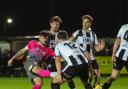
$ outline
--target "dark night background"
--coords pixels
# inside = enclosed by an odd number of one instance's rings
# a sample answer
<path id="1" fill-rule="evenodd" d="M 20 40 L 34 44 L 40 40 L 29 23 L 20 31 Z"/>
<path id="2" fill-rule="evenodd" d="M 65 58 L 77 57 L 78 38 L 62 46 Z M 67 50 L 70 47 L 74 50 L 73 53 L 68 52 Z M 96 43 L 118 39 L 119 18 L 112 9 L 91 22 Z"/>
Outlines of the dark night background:
<path id="1" fill-rule="evenodd" d="M 11 1 L 13 0 L 8 1 L 4 0 L 4 1 L 1 0 L 0 3 L 0 36 L 19 36 L 34 35 L 38 35 L 38 32 L 43 29 L 48 29 L 49 27 L 49 20 L 51 17 L 52 16 L 56 15 L 60 16 L 63 22 L 61 29 L 64 29 L 68 31 L 69 33 L 70 34 L 81 27 L 81 17 L 86 14 L 90 14 L 94 19 L 94 21 L 92 25 L 92 28 L 96 33 L 98 37 L 115 37 L 121 25 L 128 23 L 128 1 L 126 0 L 47 0 L 37 1 L 39 0 L 31 1 L 27 0 L 25 1 L 21 0 L 23 1 L 16 0 L 18 1 Z M 6 33 L 3 33 L 3 24 L 5 23 L 4 21 L 8 16 L 12 17 L 13 21 L 14 20 L 12 24 L 6 24 Z"/>

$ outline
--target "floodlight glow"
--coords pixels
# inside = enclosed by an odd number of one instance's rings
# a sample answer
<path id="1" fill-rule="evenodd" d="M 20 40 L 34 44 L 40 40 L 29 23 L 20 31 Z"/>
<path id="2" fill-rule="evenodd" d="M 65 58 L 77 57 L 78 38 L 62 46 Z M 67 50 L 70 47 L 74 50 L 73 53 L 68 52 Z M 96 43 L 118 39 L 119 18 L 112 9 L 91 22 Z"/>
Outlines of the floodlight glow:
<path id="1" fill-rule="evenodd" d="M 8 18 L 7 21 L 7 23 L 12 23 L 13 20 L 10 18 Z"/>

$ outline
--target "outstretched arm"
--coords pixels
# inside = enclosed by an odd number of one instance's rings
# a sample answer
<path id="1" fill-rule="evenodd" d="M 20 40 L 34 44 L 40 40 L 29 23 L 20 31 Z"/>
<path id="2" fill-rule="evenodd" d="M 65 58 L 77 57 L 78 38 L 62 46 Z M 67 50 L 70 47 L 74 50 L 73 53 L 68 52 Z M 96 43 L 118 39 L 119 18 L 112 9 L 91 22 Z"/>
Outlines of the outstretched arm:
<path id="1" fill-rule="evenodd" d="M 25 54 L 27 51 L 27 49 L 25 48 L 20 49 L 8 62 L 8 65 L 11 65 L 13 62 L 15 58 L 16 60 L 16 58 L 21 56 Z"/>

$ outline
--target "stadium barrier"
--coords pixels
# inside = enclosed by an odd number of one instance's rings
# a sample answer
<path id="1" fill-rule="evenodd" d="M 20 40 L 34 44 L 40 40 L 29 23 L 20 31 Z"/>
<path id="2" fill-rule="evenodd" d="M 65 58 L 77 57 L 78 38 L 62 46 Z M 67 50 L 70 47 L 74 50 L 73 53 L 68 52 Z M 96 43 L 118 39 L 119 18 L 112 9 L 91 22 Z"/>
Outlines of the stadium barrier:
<path id="1" fill-rule="evenodd" d="M 101 74 L 111 74 L 112 70 L 112 68 L 113 64 L 112 66 L 111 56 L 99 56 L 97 57 L 96 58 L 97 62 L 99 65 Z M 127 74 L 127 72 L 125 68 L 123 68 L 121 72 L 121 74 Z"/>

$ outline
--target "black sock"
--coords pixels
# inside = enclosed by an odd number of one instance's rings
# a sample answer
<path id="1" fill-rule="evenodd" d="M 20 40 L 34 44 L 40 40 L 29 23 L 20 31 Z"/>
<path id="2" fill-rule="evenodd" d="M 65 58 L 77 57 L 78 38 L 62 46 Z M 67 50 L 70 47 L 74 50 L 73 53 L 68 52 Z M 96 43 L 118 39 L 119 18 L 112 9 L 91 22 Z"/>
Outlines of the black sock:
<path id="1" fill-rule="evenodd" d="M 69 80 L 71 81 L 68 81 L 68 85 L 70 88 L 71 89 L 75 89 L 75 85 L 73 80 Z"/>
<path id="2" fill-rule="evenodd" d="M 56 83 L 51 83 L 51 89 L 60 89 L 60 84 Z"/>
<path id="3" fill-rule="evenodd" d="M 84 87 L 87 89 L 93 89 L 90 83 L 89 83 Z"/>
<path id="4" fill-rule="evenodd" d="M 103 85 L 102 89 L 110 89 L 108 88 L 112 85 L 105 82 Z"/>

